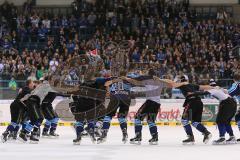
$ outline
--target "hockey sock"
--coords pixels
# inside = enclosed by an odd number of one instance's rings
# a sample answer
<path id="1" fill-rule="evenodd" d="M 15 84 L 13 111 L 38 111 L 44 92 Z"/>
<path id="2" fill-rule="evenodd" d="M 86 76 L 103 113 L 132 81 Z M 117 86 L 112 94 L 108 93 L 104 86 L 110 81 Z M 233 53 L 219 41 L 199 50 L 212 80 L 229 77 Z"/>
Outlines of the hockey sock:
<path id="1" fill-rule="evenodd" d="M 240 131 L 240 121 L 237 121 L 238 128 Z"/>
<path id="2" fill-rule="evenodd" d="M 93 121 L 89 121 L 88 123 L 88 127 L 87 125 L 88 129 L 90 129 L 94 130 L 95 124 L 95 122 Z"/>
<path id="3" fill-rule="evenodd" d="M 193 134 L 191 126 L 188 120 L 182 119 L 181 122 L 187 135 L 191 135 L 192 137 Z"/>
<path id="4" fill-rule="evenodd" d="M 110 123 L 112 118 L 108 116 L 105 116 L 103 122 L 103 128 L 101 129 L 108 130 L 110 127 Z"/>
<path id="5" fill-rule="evenodd" d="M 156 133 L 157 133 L 157 127 L 155 123 L 156 122 L 149 121 L 151 122 L 148 122 L 149 129 L 151 134 L 152 135 Z"/>
<path id="6" fill-rule="evenodd" d="M 95 127 L 101 129 L 103 126 L 103 122 L 102 121 L 98 121 L 95 123 Z"/>
<path id="7" fill-rule="evenodd" d="M 79 121 L 78 120 L 75 124 L 75 126 L 76 134 L 79 135 L 83 132 L 84 128 L 84 123 Z"/>
<path id="8" fill-rule="evenodd" d="M 29 123 L 29 121 L 26 121 L 22 123 L 22 129 L 24 130 Z"/>
<path id="9" fill-rule="evenodd" d="M 34 126 L 30 123 L 24 123 L 24 126 L 23 131 L 28 134 L 32 131 L 33 127 Z"/>
<path id="10" fill-rule="evenodd" d="M 50 132 L 54 132 L 56 129 L 58 124 L 59 118 L 55 118 L 51 120 L 50 119 L 51 125 Z"/>
<path id="11" fill-rule="evenodd" d="M 230 136 L 234 136 L 231 124 L 227 124 L 225 125 L 226 131 L 229 135 Z"/>
<path id="12" fill-rule="evenodd" d="M 13 122 L 12 121 L 10 125 L 8 125 L 8 126 L 6 130 L 6 131 L 10 131 L 11 132 L 15 130 L 15 128 L 19 125 L 17 123 Z"/>
<path id="13" fill-rule="evenodd" d="M 125 118 L 118 118 L 119 124 L 120 122 L 120 127 L 122 131 L 127 129 L 127 123 Z"/>
<path id="14" fill-rule="evenodd" d="M 35 125 L 34 124 L 33 131 L 34 132 L 38 132 L 39 128 Z"/>
<path id="15" fill-rule="evenodd" d="M 34 126 L 33 131 L 34 132 L 38 132 L 40 130 L 41 122 L 43 121 L 40 120 L 35 122 L 30 122 L 30 124 Z"/>
<path id="16" fill-rule="evenodd" d="M 50 120 L 45 119 L 47 120 L 46 121 L 44 125 L 43 132 L 48 132 L 50 128 L 51 124 Z"/>
<path id="17" fill-rule="evenodd" d="M 192 125 L 199 131 L 203 133 L 207 130 L 200 122 L 192 122 Z"/>
<path id="18" fill-rule="evenodd" d="M 17 133 L 19 130 L 21 125 L 19 124 L 15 127 L 14 131 Z"/>
<path id="19" fill-rule="evenodd" d="M 137 133 L 141 133 L 142 129 L 142 125 L 141 120 L 137 119 L 135 119 L 135 135 Z"/>
<path id="20" fill-rule="evenodd" d="M 218 125 L 219 135 L 221 137 L 225 137 L 226 129 L 225 124 L 220 124 L 222 123 L 218 124 L 216 125 Z"/>

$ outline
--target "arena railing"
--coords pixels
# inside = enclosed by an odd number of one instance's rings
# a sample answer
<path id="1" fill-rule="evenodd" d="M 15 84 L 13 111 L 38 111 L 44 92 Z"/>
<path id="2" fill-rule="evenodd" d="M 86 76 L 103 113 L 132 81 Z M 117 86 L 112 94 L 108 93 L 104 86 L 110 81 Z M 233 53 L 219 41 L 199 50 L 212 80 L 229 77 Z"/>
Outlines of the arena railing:
<path id="1" fill-rule="evenodd" d="M 233 55 L 238 58 L 240 58 L 240 40 L 239 40 L 238 44 L 239 42 L 239 44 L 232 49 Z"/>
<path id="2" fill-rule="evenodd" d="M 73 12 L 73 8 L 70 6 L 34 6 L 34 8 L 37 12 L 42 13 L 48 13 L 52 15 L 71 15 Z"/>
<path id="3" fill-rule="evenodd" d="M 227 5 L 221 6 L 223 5 L 209 5 L 211 6 L 207 5 L 191 5 L 190 8 L 190 10 L 195 10 L 197 15 L 197 18 L 200 19 L 207 19 L 205 18 L 210 19 L 208 18 L 215 19 L 217 16 L 217 12 L 221 9 L 225 11 L 231 16 L 229 17 L 233 17 L 233 8 L 230 4 L 229 6 Z"/>

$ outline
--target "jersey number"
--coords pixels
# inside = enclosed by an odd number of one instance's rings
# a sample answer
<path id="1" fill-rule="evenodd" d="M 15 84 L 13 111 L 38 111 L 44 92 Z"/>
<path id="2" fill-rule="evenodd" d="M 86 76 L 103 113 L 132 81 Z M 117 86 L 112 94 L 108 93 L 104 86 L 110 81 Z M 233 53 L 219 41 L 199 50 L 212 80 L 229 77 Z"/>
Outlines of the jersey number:
<path id="1" fill-rule="evenodd" d="M 124 90 L 123 83 L 121 82 L 116 82 L 118 83 L 114 83 L 111 88 L 112 91 L 119 91 Z"/>

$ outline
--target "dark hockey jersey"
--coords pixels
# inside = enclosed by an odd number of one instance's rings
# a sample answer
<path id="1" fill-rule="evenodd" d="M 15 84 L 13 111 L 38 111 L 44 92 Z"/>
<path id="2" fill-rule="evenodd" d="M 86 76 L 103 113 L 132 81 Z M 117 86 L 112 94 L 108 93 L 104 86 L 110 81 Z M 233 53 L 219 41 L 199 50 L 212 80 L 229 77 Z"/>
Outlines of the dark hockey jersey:
<path id="1" fill-rule="evenodd" d="M 105 101 L 105 96 L 106 92 L 102 90 L 97 89 L 98 87 L 98 83 L 97 85 L 96 81 L 89 81 L 84 83 L 80 86 L 79 91 L 77 91 L 75 92 L 73 98 L 72 96 L 74 103 L 75 107 L 76 107 L 78 112 L 84 112 L 96 107 L 100 102 Z"/>
<path id="2" fill-rule="evenodd" d="M 199 87 L 200 89 L 199 85 L 193 84 L 186 84 L 188 85 L 183 85 L 179 87 L 178 87 L 181 91 L 184 96 L 187 97 L 188 95 L 193 93 L 199 91 Z M 197 96 L 196 94 L 195 96 Z"/>
<path id="3" fill-rule="evenodd" d="M 22 98 L 26 95 L 31 93 L 31 89 L 27 86 L 26 86 L 22 88 L 21 89 L 16 98 L 16 100 L 20 100 Z"/>
<path id="4" fill-rule="evenodd" d="M 113 83 L 110 85 L 110 90 L 111 94 L 121 96 L 125 97 L 123 96 L 129 96 L 130 94 L 131 89 L 131 85 L 128 81 L 124 80 L 120 80 L 120 81 Z"/>

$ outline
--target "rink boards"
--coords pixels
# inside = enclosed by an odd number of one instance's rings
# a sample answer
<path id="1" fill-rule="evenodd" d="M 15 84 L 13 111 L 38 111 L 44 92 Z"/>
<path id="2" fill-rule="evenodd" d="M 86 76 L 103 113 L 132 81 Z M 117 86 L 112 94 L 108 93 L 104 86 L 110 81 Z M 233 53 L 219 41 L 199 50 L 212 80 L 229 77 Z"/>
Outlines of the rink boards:
<path id="1" fill-rule="evenodd" d="M 159 111 L 157 118 L 157 124 L 161 126 L 178 126 L 182 124 L 180 122 L 183 109 L 182 105 L 183 105 L 184 100 L 183 99 L 165 99 L 161 100 L 161 108 Z M 204 124 L 209 126 L 211 125 L 215 125 L 215 120 L 218 109 L 218 107 L 217 107 L 219 103 L 217 100 L 213 99 L 203 99 L 204 107 L 203 115 L 202 116 L 202 120 Z M 7 125 L 10 120 L 11 116 L 10 115 L 10 105 L 12 101 L 13 100 L 1 100 L 0 103 L 0 126 L 4 126 Z M 137 111 L 139 108 L 144 103 L 145 99 L 136 99 L 136 101 L 133 101 L 130 107 L 128 117 L 127 115 L 128 123 L 129 125 L 133 125 L 134 120 L 134 116 Z M 64 118 L 59 121 L 59 125 L 62 126 L 69 126 L 73 125 L 73 119 L 70 111 L 71 110 L 67 111 L 70 116 L 68 119 Z M 54 107 L 58 105 L 59 103 L 63 101 L 63 99 L 58 99 L 54 101 L 53 105 Z M 119 124 L 117 119 L 115 115 L 112 121 L 112 125 L 117 125 Z"/>

